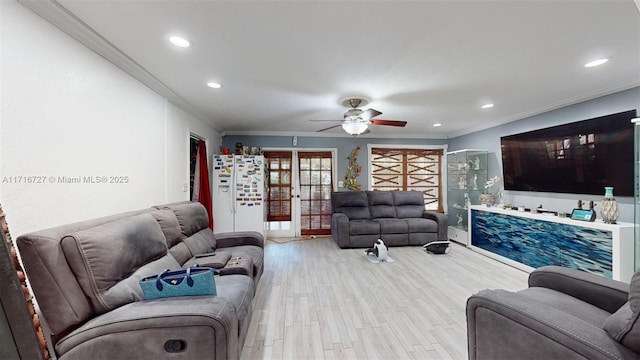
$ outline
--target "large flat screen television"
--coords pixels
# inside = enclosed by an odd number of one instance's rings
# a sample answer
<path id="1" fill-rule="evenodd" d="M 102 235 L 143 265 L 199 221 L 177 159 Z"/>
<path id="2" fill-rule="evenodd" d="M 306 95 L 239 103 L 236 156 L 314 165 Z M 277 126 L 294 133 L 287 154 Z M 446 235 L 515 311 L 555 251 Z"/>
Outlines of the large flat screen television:
<path id="1" fill-rule="evenodd" d="M 623 112 L 523 133 L 501 137 L 501 146 L 504 184 L 506 190 L 580 194 L 603 195 L 605 186 L 613 186 L 615 196 L 634 196 L 634 144 L 632 119 L 636 117 L 636 109 Z"/>

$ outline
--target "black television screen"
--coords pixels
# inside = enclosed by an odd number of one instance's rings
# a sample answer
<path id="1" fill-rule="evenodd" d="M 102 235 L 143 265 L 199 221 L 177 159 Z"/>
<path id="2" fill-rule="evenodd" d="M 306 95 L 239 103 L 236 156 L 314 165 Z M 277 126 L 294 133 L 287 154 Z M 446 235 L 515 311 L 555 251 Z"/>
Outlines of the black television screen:
<path id="1" fill-rule="evenodd" d="M 633 125 L 630 120 L 636 117 L 636 111 L 632 110 L 619 113 L 508 136 L 501 137 L 501 145 L 504 185 L 506 190 L 603 195 L 605 186 L 613 186 L 615 196 L 634 196 L 633 182 L 634 178 L 634 152 Z"/>

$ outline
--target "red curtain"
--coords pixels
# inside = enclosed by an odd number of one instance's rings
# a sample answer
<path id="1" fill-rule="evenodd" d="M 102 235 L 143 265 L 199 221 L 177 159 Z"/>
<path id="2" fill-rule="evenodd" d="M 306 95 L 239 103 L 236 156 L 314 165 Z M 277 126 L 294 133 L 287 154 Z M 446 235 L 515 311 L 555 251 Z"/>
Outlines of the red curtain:
<path id="1" fill-rule="evenodd" d="M 214 225 L 212 214 L 212 205 L 210 187 L 209 175 L 207 161 L 207 154 L 205 142 L 200 140 L 198 144 L 198 148 L 196 162 L 196 167 L 194 183 L 193 199 L 191 200 L 200 202 L 206 209 L 209 217 L 209 226 L 213 231 Z"/>

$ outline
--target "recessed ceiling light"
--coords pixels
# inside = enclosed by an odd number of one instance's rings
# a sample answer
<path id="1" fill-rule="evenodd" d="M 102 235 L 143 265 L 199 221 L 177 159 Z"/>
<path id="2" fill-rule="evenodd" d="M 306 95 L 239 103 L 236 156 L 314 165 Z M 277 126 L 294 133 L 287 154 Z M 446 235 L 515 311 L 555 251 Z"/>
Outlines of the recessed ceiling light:
<path id="1" fill-rule="evenodd" d="M 433 127 L 439 127 L 443 125 L 440 123 L 435 123 L 434 122 Z"/>
<path id="2" fill-rule="evenodd" d="M 584 67 L 593 67 L 598 66 L 604 64 L 610 60 L 607 58 L 601 58 L 603 59 L 599 59 L 591 61 L 585 64 Z"/>
<path id="3" fill-rule="evenodd" d="M 190 46 L 190 42 L 184 38 L 177 36 L 170 36 L 169 39 L 170 42 L 176 46 L 180 47 L 185 48 Z"/>
<path id="4" fill-rule="evenodd" d="M 207 86 L 215 89 L 221 88 L 222 86 L 221 84 L 213 82 L 209 82 L 208 81 Z"/>
<path id="5" fill-rule="evenodd" d="M 495 105 L 492 103 L 487 103 L 489 104 L 482 105 L 481 108 L 484 109 L 492 108 Z"/>

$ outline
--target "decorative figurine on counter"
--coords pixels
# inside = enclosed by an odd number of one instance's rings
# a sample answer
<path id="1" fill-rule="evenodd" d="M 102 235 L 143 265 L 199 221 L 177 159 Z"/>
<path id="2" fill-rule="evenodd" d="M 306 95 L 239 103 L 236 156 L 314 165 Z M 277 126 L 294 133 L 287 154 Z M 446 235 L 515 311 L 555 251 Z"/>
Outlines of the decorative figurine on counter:
<path id="1" fill-rule="evenodd" d="M 474 174 L 472 182 L 473 186 L 473 190 L 478 190 L 477 183 L 477 178 L 478 178 L 477 174 Z"/>
<path id="2" fill-rule="evenodd" d="M 463 217 L 459 214 L 457 214 L 457 224 L 458 226 L 462 226 L 463 221 Z"/>
<path id="3" fill-rule="evenodd" d="M 466 180 L 464 176 L 461 176 L 459 179 L 459 184 L 458 182 L 459 188 L 460 189 L 466 189 L 467 184 Z"/>
<path id="4" fill-rule="evenodd" d="M 476 156 L 474 162 L 474 164 L 473 169 L 475 170 L 479 170 L 480 168 L 480 161 L 479 157 Z"/>

